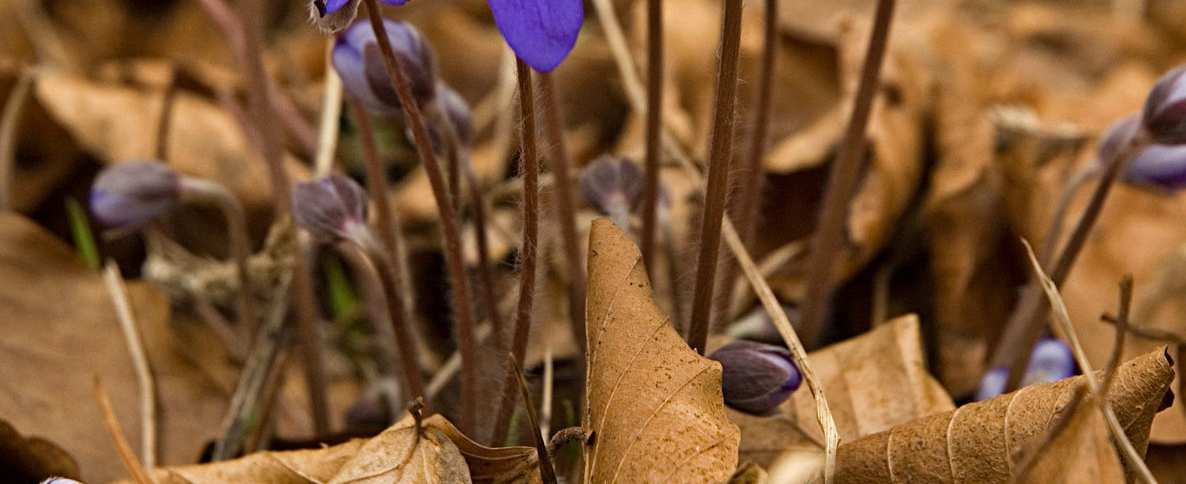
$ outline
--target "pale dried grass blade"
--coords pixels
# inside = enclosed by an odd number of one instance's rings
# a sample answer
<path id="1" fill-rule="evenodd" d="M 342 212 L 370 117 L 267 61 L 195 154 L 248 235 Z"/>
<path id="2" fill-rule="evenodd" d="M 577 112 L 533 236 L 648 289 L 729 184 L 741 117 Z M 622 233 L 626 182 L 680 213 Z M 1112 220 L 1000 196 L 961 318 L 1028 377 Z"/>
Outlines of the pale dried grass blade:
<path id="1" fill-rule="evenodd" d="M 315 178 L 327 177 L 332 170 L 339 136 L 339 120 L 342 112 L 343 90 L 342 81 L 332 63 L 332 51 L 335 41 L 331 36 L 327 41 L 325 60 L 325 73 L 324 88 L 315 161 Z"/>
<path id="2" fill-rule="evenodd" d="M 155 384 L 139 333 L 119 268 L 114 261 L 108 260 L 104 270 L 104 282 L 114 305 L 121 328 L 128 346 L 137 378 L 140 392 L 140 403 L 143 463 L 145 468 L 151 470 L 156 467 L 157 432 L 156 423 Z"/>

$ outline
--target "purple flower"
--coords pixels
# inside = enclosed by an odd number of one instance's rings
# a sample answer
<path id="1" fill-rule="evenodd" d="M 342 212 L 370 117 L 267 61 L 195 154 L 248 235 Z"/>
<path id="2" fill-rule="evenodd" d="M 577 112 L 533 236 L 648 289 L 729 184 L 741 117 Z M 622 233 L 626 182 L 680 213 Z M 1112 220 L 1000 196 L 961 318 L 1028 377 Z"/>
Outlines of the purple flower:
<path id="1" fill-rule="evenodd" d="M 1172 191 L 1180 190 L 1186 187 L 1186 146 L 1180 145 L 1151 144 L 1139 151 L 1133 159 L 1129 161 L 1123 179 L 1128 183 Z M 1098 151 L 1099 161 L 1105 162 L 1133 138 L 1140 126 L 1140 118 L 1135 114 L 1114 123 L 1104 135 Z"/>
<path id="2" fill-rule="evenodd" d="M 368 110 L 376 113 L 393 115 L 400 112 L 401 106 L 387 73 L 374 31 L 368 23 L 361 22 L 353 25 L 339 36 L 335 43 L 332 55 L 332 62 L 350 95 L 360 100 Z M 411 86 L 413 95 L 421 105 L 430 103 L 436 95 L 437 78 L 435 55 L 421 34 L 410 24 L 385 19 L 384 23 L 390 43 Z"/>
<path id="3" fill-rule="evenodd" d="M 1142 122 L 1152 138 L 1153 142 L 1167 145 L 1186 144 L 1186 66 L 1173 69 L 1161 77 L 1151 90 L 1146 100 L 1142 116 Z"/>
<path id="4" fill-rule="evenodd" d="M 507 43 L 522 60 L 536 70 L 542 72 L 549 72 L 556 68 L 568 55 L 575 45 L 584 17 L 582 0 L 488 0 L 496 24 Z"/>
<path id="5" fill-rule="evenodd" d="M 623 158 L 606 155 L 598 158 L 585 167 L 580 176 L 579 181 L 582 193 L 589 204 L 604 215 L 610 216 L 621 228 L 628 229 L 629 215 L 640 204 L 644 181 L 644 173 L 635 163 Z"/>
<path id="6" fill-rule="evenodd" d="M 128 162 L 105 168 L 99 175 L 92 186 L 89 198 L 90 209 L 98 222 L 103 226 L 114 229 L 138 229 L 167 212 L 179 203 L 181 198 L 181 189 L 180 178 L 171 168 L 161 162 Z"/>
<path id="7" fill-rule="evenodd" d="M 767 415 L 773 413 L 800 386 L 801 376 L 788 351 L 782 347 L 742 340 L 737 340 L 727 344 L 708 356 L 721 363 L 723 369 L 722 382 L 722 390 L 726 404 L 738 410 L 757 415 Z"/>
<path id="8" fill-rule="evenodd" d="M 316 239 L 322 242 L 331 242 L 345 239 L 354 240 L 366 231 L 367 195 L 364 189 L 355 181 L 347 177 L 339 175 L 331 175 L 313 181 L 298 183 L 292 193 L 293 217 L 298 226 L 306 230 Z"/>
<path id="9" fill-rule="evenodd" d="M 1030 360 L 1020 385 L 1025 386 L 1052 382 L 1074 375 L 1077 367 L 1072 352 L 1066 344 L 1057 339 L 1047 338 L 1038 342 L 1031 353 Z M 983 378 L 974 400 L 980 401 L 990 399 L 1003 393 L 1008 375 L 1008 368 L 998 367 L 990 370 Z"/>
<path id="10" fill-rule="evenodd" d="M 310 14 L 315 24 L 322 30 L 326 32 L 338 32 L 350 24 L 356 16 L 361 0 L 313 0 L 310 4 Z M 409 0 L 380 0 L 383 4 L 399 6 L 406 4 Z"/>

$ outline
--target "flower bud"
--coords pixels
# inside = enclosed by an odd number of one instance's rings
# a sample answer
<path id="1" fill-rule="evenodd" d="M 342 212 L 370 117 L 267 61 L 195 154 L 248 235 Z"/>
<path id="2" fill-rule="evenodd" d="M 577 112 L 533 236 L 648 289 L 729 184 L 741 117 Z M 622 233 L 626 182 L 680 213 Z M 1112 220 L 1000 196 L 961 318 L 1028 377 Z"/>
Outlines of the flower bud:
<path id="1" fill-rule="evenodd" d="M 395 115 L 401 111 L 400 102 L 385 69 L 384 61 L 374 31 L 368 22 L 360 22 L 351 26 L 337 38 L 332 55 L 333 65 L 339 74 L 348 93 L 362 102 L 367 109 L 377 114 Z M 390 44 L 411 87 L 413 96 L 422 106 L 432 102 L 436 94 L 437 74 L 435 56 L 430 46 L 416 29 L 408 23 L 383 19 Z"/>
<path id="2" fill-rule="evenodd" d="M 1128 183 L 1172 191 L 1180 190 L 1186 187 L 1186 146 L 1177 145 L 1151 144 L 1138 152 L 1129 162 L 1123 176 L 1124 181 Z M 1113 124 L 1104 135 L 1098 151 L 1099 160 L 1102 164 L 1108 160 L 1135 136 L 1140 120 L 1135 114 Z"/>
<path id="3" fill-rule="evenodd" d="M 767 415 L 773 413 L 800 386 L 801 376 L 788 351 L 782 347 L 742 340 L 737 340 L 727 344 L 712 353 L 709 357 L 721 363 L 723 369 L 722 388 L 726 404 L 735 409 L 757 415 Z"/>
<path id="4" fill-rule="evenodd" d="M 1075 372 L 1077 367 L 1072 353 L 1068 346 L 1059 340 L 1048 338 L 1038 342 L 1031 353 L 1030 360 L 1025 373 L 1022 379 L 1021 386 L 1036 384 L 1048 383 L 1072 376 Z M 975 398 L 978 401 L 990 399 L 1003 393 L 1008 376 L 1008 369 L 1003 367 L 992 368 L 983 378 Z"/>
<path id="5" fill-rule="evenodd" d="M 589 204 L 601 213 L 610 216 L 623 230 L 628 228 L 629 216 L 639 204 L 644 183 L 644 174 L 636 164 L 623 158 L 606 155 L 595 160 L 585 167 L 580 176 L 579 180 L 582 193 Z"/>
<path id="6" fill-rule="evenodd" d="M 1178 67 L 1163 75 L 1155 84 L 1145 102 L 1143 114 L 1143 123 L 1153 142 L 1167 145 L 1186 144 L 1186 67 Z"/>
<path id="7" fill-rule="evenodd" d="M 180 202 L 181 188 L 179 176 L 165 164 L 157 162 L 128 162 L 105 168 L 93 183 L 89 197 L 90 208 L 97 221 L 103 226 L 114 229 L 138 229 L 167 212 Z"/>
<path id="8" fill-rule="evenodd" d="M 348 26 L 355 19 L 361 0 L 313 0 L 310 4 L 310 14 L 315 25 L 324 32 L 329 33 L 337 32 Z M 385 5 L 404 5 L 409 0 L 381 0 Z"/>
<path id="9" fill-rule="evenodd" d="M 346 239 L 356 239 L 365 229 L 367 205 L 367 193 L 355 180 L 339 175 L 331 175 L 313 181 L 298 183 L 292 193 L 293 217 L 298 226 L 306 230 L 318 241 L 329 242 Z"/>

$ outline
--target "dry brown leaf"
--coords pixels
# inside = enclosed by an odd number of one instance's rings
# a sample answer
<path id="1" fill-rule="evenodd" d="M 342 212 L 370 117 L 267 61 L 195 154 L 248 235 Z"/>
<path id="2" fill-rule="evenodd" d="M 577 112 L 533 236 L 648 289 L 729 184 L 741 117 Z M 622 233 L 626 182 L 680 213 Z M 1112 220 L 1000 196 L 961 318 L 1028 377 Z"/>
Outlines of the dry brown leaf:
<path id="1" fill-rule="evenodd" d="M 421 437 L 417 439 L 414 432 L 415 420 L 406 413 L 404 418 L 380 434 L 368 440 L 358 439 L 346 443 L 320 449 L 282 452 L 260 452 L 238 459 L 216 463 L 159 469 L 151 477 L 160 484 L 212 484 L 228 482 L 262 482 L 278 484 L 337 483 L 362 483 L 366 482 L 536 484 L 541 482 L 535 449 L 527 447 L 488 448 L 473 442 L 442 416 L 435 415 L 423 420 Z"/>
<path id="2" fill-rule="evenodd" d="M 58 443 L 78 460 L 84 480 L 104 482 L 121 475 L 118 458 L 89 389 L 97 373 L 110 392 L 117 417 L 130 437 L 140 435 L 138 387 L 128 350 L 100 275 L 83 267 L 71 249 L 34 223 L 12 213 L 0 215 L 0 307 L 6 308 L 0 331 L 5 336 L 0 346 L 0 366 L 6 375 L 0 387 L 0 415 L 17 428 L 34 430 L 36 434 Z M 155 288 L 135 283 L 128 285 L 129 296 L 157 384 L 160 413 L 161 461 L 168 463 L 190 462 L 197 458 L 205 442 L 217 436 L 229 395 L 212 386 L 204 373 L 190 364 L 175 348 L 183 344 L 171 330 L 169 303 Z"/>
<path id="3" fill-rule="evenodd" d="M 107 163 L 149 159 L 155 155 L 155 129 L 157 125 L 162 97 L 160 93 L 142 92 L 132 88 L 92 82 L 86 79 L 59 72 L 48 72 L 38 78 L 35 98 L 61 124 L 67 129 L 75 141 Z M 249 208 L 268 207 L 271 202 L 266 163 L 256 155 L 252 146 L 246 142 L 241 129 L 232 116 L 213 104 L 196 96 L 183 92 L 177 96 L 171 115 L 173 120 L 167 150 L 170 165 L 183 173 L 213 180 L 225 185 Z M 286 162 L 295 179 L 307 178 L 308 170 L 289 155 Z"/>
<path id="4" fill-rule="evenodd" d="M 1045 445 L 1040 456 L 1022 482 L 1034 484 L 1046 484 L 1095 482 L 1100 483 L 1125 483 L 1125 471 L 1113 444 L 1105 422 L 1095 403 L 1091 401 L 1084 401 L 1077 409 L 1072 419 L 1058 437 Z"/>
<path id="5" fill-rule="evenodd" d="M 76 479 L 80 478 L 78 464 L 72 456 L 53 442 L 34 436 L 24 437 L 6 421 L 0 419 L 0 474 L 13 481 L 22 482 L 38 481 L 54 476 L 66 477 Z"/>
<path id="6" fill-rule="evenodd" d="M 584 426 L 595 433 L 585 447 L 585 482 L 719 482 L 727 480 L 737 466 L 740 431 L 727 417 L 721 391 L 721 365 L 693 352 L 673 329 L 669 320 L 652 300 L 652 293 L 638 247 L 607 219 L 598 219 L 592 224 L 588 264 L 588 358 L 587 405 L 583 417 Z"/>
<path id="7" fill-rule="evenodd" d="M 909 314 L 882 325 L 863 335 L 808 354 L 811 364 L 821 381 L 842 442 L 849 442 L 929 414 L 951 410 L 954 406 L 950 398 L 933 378 L 927 373 L 917 317 Z M 742 430 L 740 457 L 768 467 L 783 453 L 790 449 L 824 442 L 814 416 L 815 404 L 810 392 L 799 389 L 780 409 L 777 415 L 761 417 L 730 410 L 729 416 Z"/>
<path id="8" fill-rule="evenodd" d="M 985 401 L 968 404 L 953 411 L 935 414 L 841 445 L 838 456 L 837 478 L 839 482 L 866 483 L 904 482 L 914 480 L 950 482 L 1004 482 L 1010 477 L 1017 451 L 1042 434 L 1055 414 L 1069 402 L 1076 386 L 1086 384 L 1083 375 L 1043 385 L 1032 386 Z M 1150 426 L 1173 377 L 1172 363 L 1163 348 L 1126 362 L 1119 368 L 1109 400 L 1130 441 L 1142 454 L 1147 444 Z"/>

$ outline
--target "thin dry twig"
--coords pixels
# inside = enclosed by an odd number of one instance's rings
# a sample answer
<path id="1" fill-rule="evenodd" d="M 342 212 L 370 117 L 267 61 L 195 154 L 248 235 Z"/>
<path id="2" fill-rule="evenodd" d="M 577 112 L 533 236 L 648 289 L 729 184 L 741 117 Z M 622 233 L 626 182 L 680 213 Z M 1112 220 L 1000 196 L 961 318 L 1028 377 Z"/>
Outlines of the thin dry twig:
<path id="1" fill-rule="evenodd" d="M 0 115 L 0 211 L 6 211 L 12 209 L 11 189 L 14 173 L 17 144 L 16 135 L 19 129 L 24 107 L 31 91 L 35 75 L 32 71 L 27 70 L 22 73 L 8 98 Z"/>
<path id="2" fill-rule="evenodd" d="M 367 12 L 381 52 L 385 71 L 396 93 L 412 134 L 416 151 L 429 179 L 435 202 L 439 210 L 445 248 L 444 254 L 451 290 L 453 315 L 456 322 L 458 344 L 462 357 L 462 381 L 460 426 L 463 431 L 472 431 L 476 422 L 478 374 L 474 336 L 475 326 L 468 279 L 462 258 L 460 225 L 441 166 L 435 155 L 421 108 L 413 96 L 410 83 L 403 71 L 400 60 L 394 53 L 385 28 L 377 0 L 366 0 Z"/>
<path id="3" fill-rule="evenodd" d="M 535 408 L 532 401 L 528 385 L 523 375 L 523 371 L 514 355 L 508 353 L 508 357 L 525 406 L 533 439 L 538 455 L 538 464 L 540 469 L 542 481 L 546 484 L 557 484 L 557 479 L 549 453 L 548 443 L 541 431 Z"/>
<path id="4" fill-rule="evenodd" d="M 823 325 L 834 288 L 834 268 L 846 250 L 845 235 L 849 205 L 859 181 L 865 153 L 865 134 L 878 86 L 896 0 L 878 0 L 874 21 L 848 126 L 829 174 L 819 225 L 812 238 L 811 251 L 807 264 L 807 292 L 803 306 L 801 328 L 809 345 L 817 345 L 824 330 Z"/>
<path id="5" fill-rule="evenodd" d="M 143 461 L 146 468 L 150 470 L 156 467 L 157 437 L 156 392 L 154 379 L 135 320 L 125 287 L 117 265 L 113 260 L 107 260 L 104 272 L 104 282 L 115 309 L 130 354 L 137 378 L 140 396 L 140 405 Z"/>
<path id="6" fill-rule="evenodd" d="M 716 88 L 714 108 L 714 118 L 709 147 L 709 166 L 700 225 L 699 249 L 691 313 L 687 340 L 692 349 L 703 355 L 706 350 L 708 334 L 712 312 L 720 243 L 720 230 L 727 203 L 729 175 L 733 153 L 734 130 L 736 122 L 735 112 L 740 43 L 742 8 L 742 0 L 725 0 L 723 6 L 720 55 L 716 76 Z"/>
<path id="7" fill-rule="evenodd" d="M 178 82 L 178 78 L 179 74 L 176 66 L 170 64 L 169 68 L 171 73 L 161 97 L 161 106 L 158 113 L 157 126 L 155 141 L 156 146 L 154 151 L 155 157 L 159 160 L 167 160 L 168 148 L 168 139 L 172 124 L 172 115 L 173 109 L 179 89 Z"/>
<path id="8" fill-rule="evenodd" d="M 792 354 L 800 368 L 816 402 L 816 419 L 825 437 L 825 481 L 830 483 L 834 474 L 836 450 L 838 446 L 839 436 L 835 421 L 830 411 L 821 385 L 808 363 L 805 351 L 780 304 L 745 248 L 729 217 L 724 215 L 723 230 L 725 242 L 736 258 L 750 284 L 754 289 L 770 317 L 788 345 Z M 616 14 L 608 0 L 593 0 L 600 22 L 604 29 L 633 109 L 637 112 L 645 112 L 644 94 Z M 702 176 L 687 154 L 680 146 L 672 141 L 665 121 L 663 135 L 668 152 L 676 160 L 687 175 L 695 180 L 701 180 Z"/>
<path id="9" fill-rule="evenodd" d="M 1107 423 L 1114 442 L 1119 447 L 1129 469 L 1136 473 L 1146 484 L 1157 483 L 1144 461 L 1127 437 L 1104 393 L 1104 389 L 1097 377 L 1079 341 L 1066 307 L 1055 283 L 1045 274 L 1029 243 L 1023 240 L 1032 268 L 1040 282 L 1055 316 L 1054 320 L 1062 331 L 1070 344 L 1076 360 L 1086 379 L 1096 402 Z"/>
<path id="10" fill-rule="evenodd" d="M 100 379 L 96 374 L 94 378 L 94 395 L 103 415 L 104 423 L 116 446 L 119 455 L 127 471 L 138 484 L 152 484 L 147 473 L 132 450 L 126 439 L 121 425 L 115 415 L 109 396 Z"/>
<path id="11" fill-rule="evenodd" d="M 334 44 L 334 38 L 328 38 L 325 58 L 325 77 L 321 111 L 318 129 L 318 136 L 317 149 L 315 157 L 315 177 L 321 177 L 328 176 L 332 170 L 336 151 L 339 133 L 339 119 L 341 115 L 343 96 L 343 87 L 341 79 L 332 64 L 332 51 Z"/>

